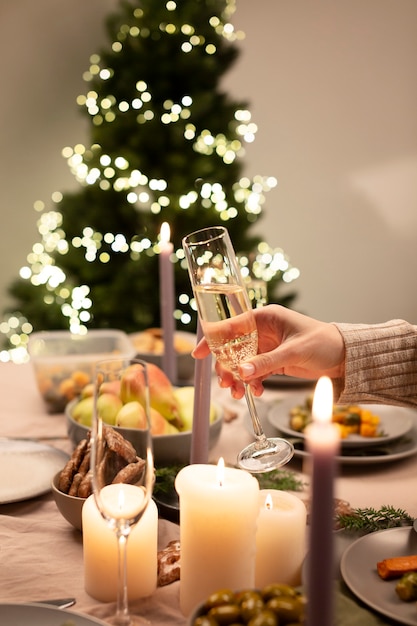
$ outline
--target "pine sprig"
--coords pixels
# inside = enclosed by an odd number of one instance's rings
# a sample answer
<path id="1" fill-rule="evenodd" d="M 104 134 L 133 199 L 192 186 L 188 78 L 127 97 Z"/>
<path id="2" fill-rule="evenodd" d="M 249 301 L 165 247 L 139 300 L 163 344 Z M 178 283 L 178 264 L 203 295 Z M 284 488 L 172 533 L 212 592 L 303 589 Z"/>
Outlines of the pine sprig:
<path id="1" fill-rule="evenodd" d="M 289 470 L 278 469 L 264 474 L 257 474 L 256 477 L 257 478 L 261 489 L 273 489 L 285 491 L 302 491 L 304 487 L 304 482 L 293 472 Z"/>
<path id="2" fill-rule="evenodd" d="M 163 494 L 172 493 L 175 489 L 175 479 L 180 470 L 185 466 L 180 464 L 177 465 L 162 467 L 155 469 L 155 481 L 153 493 L 157 495 L 159 493 L 165 493 Z"/>
<path id="3" fill-rule="evenodd" d="M 355 509 L 349 514 L 338 514 L 337 521 L 340 527 L 347 530 L 356 531 L 370 532 L 397 527 L 406 526 L 412 526 L 414 519 L 405 510 L 384 504 L 379 510 L 372 507 L 360 508 Z"/>
<path id="4" fill-rule="evenodd" d="M 256 474 L 255 476 L 259 483 L 260 489 L 274 489 L 286 491 L 302 491 L 304 487 L 303 481 L 293 472 L 289 470 L 278 469 L 264 474 Z M 177 474 L 185 465 L 174 465 L 172 466 L 163 467 L 155 469 L 156 478 L 154 488 L 154 494 L 163 493 L 171 493 L 175 488 L 175 479 Z"/>

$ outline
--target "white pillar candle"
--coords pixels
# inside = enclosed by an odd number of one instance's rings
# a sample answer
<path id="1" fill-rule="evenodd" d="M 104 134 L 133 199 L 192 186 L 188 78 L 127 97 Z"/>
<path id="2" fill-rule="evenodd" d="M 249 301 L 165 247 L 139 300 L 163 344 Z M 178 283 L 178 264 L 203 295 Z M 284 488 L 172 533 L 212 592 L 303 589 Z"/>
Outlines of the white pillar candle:
<path id="1" fill-rule="evenodd" d="M 84 578 L 85 589 L 89 595 L 102 602 L 108 602 L 115 601 L 117 597 L 118 579 L 118 550 L 116 533 L 109 526 L 100 513 L 92 495 L 84 503 L 82 512 L 83 536 Z M 157 585 L 157 551 L 158 517 L 156 504 L 151 499 L 140 521 L 132 528 L 126 544 L 127 554 L 127 575 L 128 597 L 131 600 L 151 595 L 155 590 Z M 120 487 L 120 485 L 111 485 L 111 487 Z"/>
<path id="2" fill-rule="evenodd" d="M 310 520 L 309 548 L 307 578 L 307 591 L 308 601 L 307 622 L 308 626 L 333 626 L 333 574 L 334 570 L 333 561 L 334 487 L 336 460 L 340 445 L 340 435 L 336 424 L 332 423 L 333 407 L 333 391 L 331 379 L 327 377 L 321 377 L 316 386 L 313 401 L 312 412 L 313 422 L 307 427 L 306 432 L 307 449 L 311 456 L 312 475 L 311 480 L 312 499 Z"/>
<path id="3" fill-rule="evenodd" d="M 283 583 L 295 586 L 299 585 L 301 581 L 301 570 L 306 548 L 306 506 L 298 497 L 283 491 L 273 490 L 261 490 L 259 496 L 260 509 L 257 522 L 256 549 L 255 588 L 261 588 L 272 583 Z"/>
<path id="4" fill-rule="evenodd" d="M 181 557 L 180 606 L 184 615 L 188 615 L 197 604 L 202 601 L 211 593 L 224 587 L 233 589 L 254 588 L 256 521 L 259 509 L 258 500 L 259 488 L 258 481 L 248 473 L 239 469 L 225 467 L 222 458 L 217 466 L 198 464 L 185 467 L 178 474 L 175 483 L 180 503 L 180 535 Z"/>

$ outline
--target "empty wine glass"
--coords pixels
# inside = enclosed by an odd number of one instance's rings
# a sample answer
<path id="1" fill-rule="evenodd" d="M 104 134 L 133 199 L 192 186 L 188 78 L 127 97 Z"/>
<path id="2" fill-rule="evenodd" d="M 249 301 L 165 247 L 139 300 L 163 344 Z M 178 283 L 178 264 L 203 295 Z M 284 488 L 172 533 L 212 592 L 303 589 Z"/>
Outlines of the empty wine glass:
<path id="1" fill-rule="evenodd" d="M 133 526 L 141 519 L 151 498 L 154 480 L 154 471 L 152 445 L 150 430 L 150 407 L 148 376 L 145 362 L 138 360 L 126 360 L 119 358 L 98 361 L 95 372 L 94 409 L 91 436 L 91 462 L 93 493 L 98 510 L 116 535 L 118 546 L 118 581 L 116 614 L 106 620 L 116 626 L 132 626 L 147 623 L 145 619 L 129 614 L 128 603 L 127 570 L 127 562 L 126 558 L 129 534 Z M 100 400 L 105 392 L 127 397 L 131 394 L 141 398 L 140 411 L 142 421 L 135 448 L 107 423 L 109 406 Z"/>
<path id="2" fill-rule="evenodd" d="M 224 227 L 210 227 L 190 234 L 183 239 L 183 245 L 202 329 L 210 350 L 219 362 L 231 371 L 237 378 L 239 364 L 257 354 L 258 338 L 255 318 L 228 232 Z M 256 440 L 239 453 L 238 460 L 239 466 L 253 473 L 266 472 L 283 465 L 291 459 L 294 453 L 294 449 L 291 443 L 281 438 L 267 438 L 264 433 L 258 416 L 250 386 L 244 382 L 245 395 L 255 435 Z"/>

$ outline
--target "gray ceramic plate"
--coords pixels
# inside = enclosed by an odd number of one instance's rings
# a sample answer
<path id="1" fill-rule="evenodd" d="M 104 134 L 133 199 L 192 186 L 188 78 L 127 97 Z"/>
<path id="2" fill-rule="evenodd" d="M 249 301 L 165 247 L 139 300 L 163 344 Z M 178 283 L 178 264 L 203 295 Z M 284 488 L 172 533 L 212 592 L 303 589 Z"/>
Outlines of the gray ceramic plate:
<path id="1" fill-rule="evenodd" d="M 361 447 L 355 446 L 342 449 L 340 455 L 336 457 L 337 462 L 342 465 L 370 465 L 399 461 L 408 458 L 417 454 L 417 426 L 414 426 L 407 434 L 386 444 L 381 442 L 378 446 L 366 446 Z M 287 437 L 293 443 L 295 451 L 294 458 L 307 458 L 311 455 L 305 450 L 305 443 L 304 438 L 298 436 L 294 437 L 286 435 L 270 423 L 271 422 L 267 419 L 271 404 L 256 400 L 257 407 L 264 431 L 267 436 L 282 436 Z M 253 436 L 253 431 L 249 416 L 245 413 L 244 422 L 247 429 Z"/>
<path id="2" fill-rule="evenodd" d="M 354 447 L 377 446 L 384 445 L 398 439 L 410 431 L 413 426 L 417 424 L 417 412 L 412 409 L 401 407 L 369 404 L 365 406 L 380 418 L 380 428 L 385 434 L 380 437 L 365 437 L 358 435 L 351 435 L 341 441 L 342 448 Z M 268 413 L 268 421 L 279 430 L 288 436 L 304 438 L 304 434 L 294 430 L 289 425 L 289 418 L 290 410 L 296 406 L 304 404 L 307 396 L 305 392 L 302 394 L 292 394 L 281 401 L 272 406 Z"/>
<path id="3" fill-rule="evenodd" d="M 0 624 L 18 626 L 65 626 L 69 625 L 74 626 L 105 626 L 104 622 L 95 618 L 86 616 L 70 611 L 47 605 L 31 603 L 25 604 L 0 604 Z"/>
<path id="4" fill-rule="evenodd" d="M 395 528 L 368 534 L 354 542 L 344 553 L 341 560 L 341 572 L 343 579 L 354 595 L 370 607 L 382 614 L 402 624 L 417 626 L 417 610 L 415 602 L 405 602 L 399 599 L 395 591 L 396 580 L 386 581 L 381 579 L 377 574 L 376 567 L 377 562 L 386 558 L 411 555 L 417 553 L 417 534 L 413 528 L 408 527 L 404 528 Z"/>

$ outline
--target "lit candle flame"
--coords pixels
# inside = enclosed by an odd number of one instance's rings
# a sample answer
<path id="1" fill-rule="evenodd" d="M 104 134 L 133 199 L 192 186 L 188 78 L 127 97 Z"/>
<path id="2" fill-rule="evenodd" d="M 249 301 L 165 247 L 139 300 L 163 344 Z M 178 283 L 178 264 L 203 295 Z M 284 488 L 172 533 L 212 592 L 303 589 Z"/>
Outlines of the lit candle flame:
<path id="1" fill-rule="evenodd" d="M 168 223 L 167 222 L 163 222 L 161 226 L 160 233 L 160 239 L 161 243 L 169 243 L 170 239 L 170 227 Z"/>
<path id="2" fill-rule="evenodd" d="M 317 423 L 322 424 L 331 423 L 333 412 L 333 388 L 331 380 L 329 377 L 323 376 L 318 381 L 316 386 L 313 400 L 312 411 L 313 420 Z"/>
<path id="3" fill-rule="evenodd" d="M 264 505 L 266 510 L 272 510 L 273 508 L 273 502 L 272 497 L 270 493 L 268 493 L 265 499 L 265 505 Z"/>
<path id="4" fill-rule="evenodd" d="M 221 486 L 222 486 L 224 481 L 225 467 L 224 457 L 220 457 L 220 458 L 217 465 L 217 481 L 220 487 Z"/>

